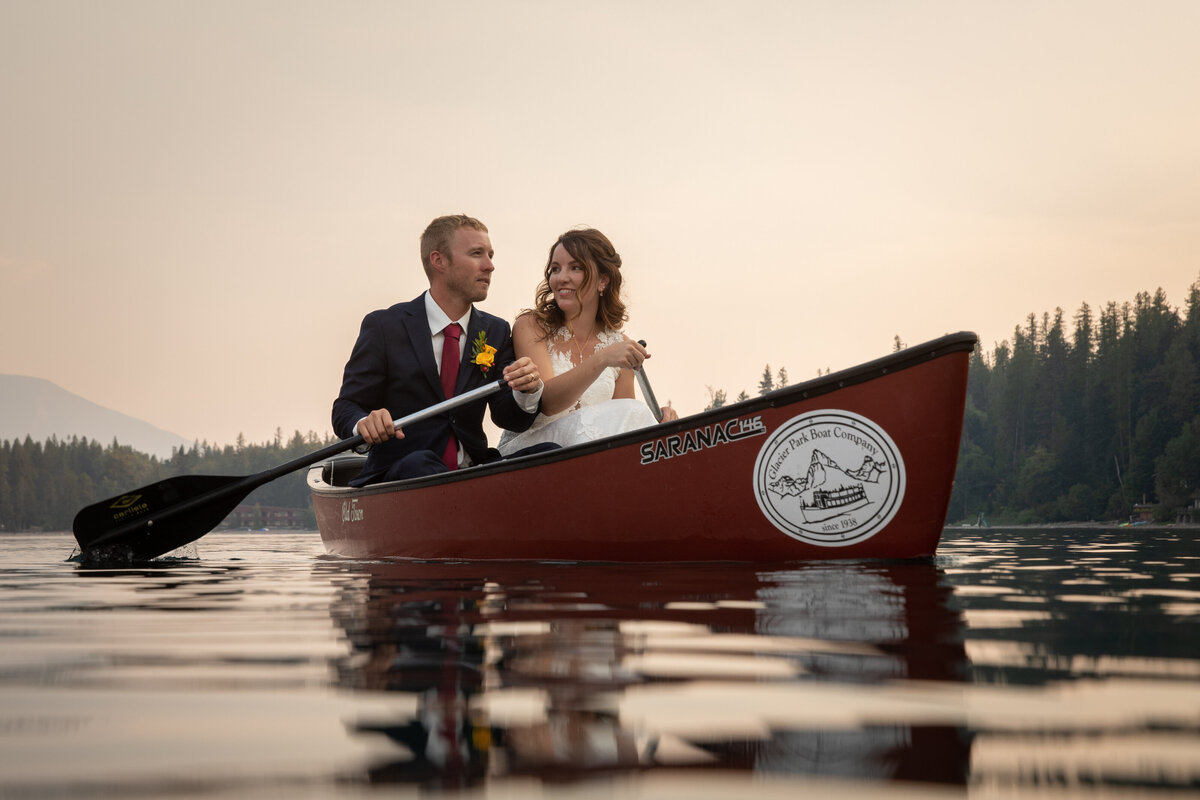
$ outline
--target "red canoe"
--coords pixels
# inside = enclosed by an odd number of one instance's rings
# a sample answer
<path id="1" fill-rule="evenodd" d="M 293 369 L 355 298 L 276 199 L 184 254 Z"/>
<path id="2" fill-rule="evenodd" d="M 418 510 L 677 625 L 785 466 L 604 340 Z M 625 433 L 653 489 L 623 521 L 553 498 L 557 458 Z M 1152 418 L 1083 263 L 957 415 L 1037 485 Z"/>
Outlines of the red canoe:
<path id="1" fill-rule="evenodd" d="M 933 556 L 941 536 L 954 477 L 963 416 L 969 356 L 976 344 L 975 334 L 959 332 L 856 367 L 673 422 L 577 446 L 432 477 L 352 488 L 345 485 L 361 467 L 362 457 L 338 458 L 312 467 L 308 475 L 319 531 L 329 553 L 348 557 L 444 560 L 513 559 L 628 562 L 727 561 L 771 562 L 855 558 L 913 558 Z"/>

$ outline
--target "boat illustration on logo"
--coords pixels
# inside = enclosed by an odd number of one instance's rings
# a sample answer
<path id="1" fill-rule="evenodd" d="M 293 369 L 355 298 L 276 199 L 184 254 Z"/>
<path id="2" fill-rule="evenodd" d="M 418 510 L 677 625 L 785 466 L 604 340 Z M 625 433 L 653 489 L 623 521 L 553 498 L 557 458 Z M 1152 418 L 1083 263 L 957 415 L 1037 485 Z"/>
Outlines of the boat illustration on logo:
<path id="1" fill-rule="evenodd" d="M 812 495 L 813 505 L 801 509 L 805 521 L 810 523 L 819 522 L 863 508 L 868 504 L 864 488 L 861 484 L 848 487 L 842 486 L 832 491 L 814 490 Z"/>
<path id="2" fill-rule="evenodd" d="M 862 415 L 840 410 L 821 410 L 799 415 L 778 428 L 761 447 L 755 467 L 754 488 L 760 509 L 775 526 L 792 537 L 820 546 L 837 547 L 864 541 L 879 532 L 896 514 L 904 495 L 905 470 L 898 448 L 882 428 Z"/>

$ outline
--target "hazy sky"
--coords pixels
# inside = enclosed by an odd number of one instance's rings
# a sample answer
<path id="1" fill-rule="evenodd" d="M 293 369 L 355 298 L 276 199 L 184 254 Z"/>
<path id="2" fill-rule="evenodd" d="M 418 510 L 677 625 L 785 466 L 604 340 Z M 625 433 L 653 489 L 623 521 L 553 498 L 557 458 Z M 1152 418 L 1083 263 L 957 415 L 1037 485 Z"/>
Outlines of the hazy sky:
<path id="1" fill-rule="evenodd" d="M 489 225 L 498 264 L 486 310 L 510 319 L 531 302 L 550 243 L 566 228 L 585 223 L 606 231 L 624 257 L 632 335 L 651 342 L 647 372 L 659 397 L 687 415 L 704 407 L 707 386 L 754 393 L 765 363 L 800 381 L 889 353 L 896 334 L 911 345 L 958 329 L 976 331 L 989 349 L 1032 312 L 1074 311 L 1162 287 L 1177 306 L 1200 273 L 1200 2 L 1176 2 L 914 2 L 339 2 L 0 0 L 0 318 L 5 326 L 0 372 L 35 376 L 186 437 L 230 444 L 240 431 L 257 443 L 282 430 L 322 433 L 363 314 L 416 296 L 426 287 L 416 240 L 431 217 L 465 211 Z"/>

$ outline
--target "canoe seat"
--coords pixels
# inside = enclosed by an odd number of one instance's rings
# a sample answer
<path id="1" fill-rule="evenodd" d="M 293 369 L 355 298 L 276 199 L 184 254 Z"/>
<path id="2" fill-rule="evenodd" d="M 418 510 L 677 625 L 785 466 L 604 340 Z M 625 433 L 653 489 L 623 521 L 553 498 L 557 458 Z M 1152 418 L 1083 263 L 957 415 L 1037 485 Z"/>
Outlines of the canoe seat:
<path id="1" fill-rule="evenodd" d="M 348 486 L 350 481 L 359 474 L 366 460 L 366 455 L 345 455 L 332 458 L 322 465 L 322 480 L 332 486 Z"/>

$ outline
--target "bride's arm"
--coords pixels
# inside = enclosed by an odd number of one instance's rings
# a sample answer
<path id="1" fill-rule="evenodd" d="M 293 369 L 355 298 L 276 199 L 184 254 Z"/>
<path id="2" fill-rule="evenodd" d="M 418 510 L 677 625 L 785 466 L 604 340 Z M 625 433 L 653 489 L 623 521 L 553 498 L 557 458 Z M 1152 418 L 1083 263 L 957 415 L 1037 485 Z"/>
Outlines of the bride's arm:
<path id="1" fill-rule="evenodd" d="M 615 384 L 613 395 L 613 399 L 635 399 L 634 389 L 635 379 L 634 372 L 630 369 L 621 369 Z"/>
<path id="2" fill-rule="evenodd" d="M 635 343 L 627 339 L 605 348 L 585 358 L 581 364 L 561 375 L 554 375 L 545 339 L 538 341 L 538 336 L 544 333 L 532 315 L 528 314 L 517 318 L 513 328 L 514 347 L 518 357 L 528 355 L 536 364 L 544 382 L 541 404 L 542 413 L 552 415 L 567 409 L 576 403 L 607 366 L 627 366 L 645 358 L 645 350 Z"/>
<path id="3" fill-rule="evenodd" d="M 554 373 L 545 340 L 538 341 L 537 336 L 542 331 L 533 314 L 525 312 L 514 321 L 512 328 L 512 340 L 516 358 L 529 357 L 536 367 L 543 382 L 543 386 L 547 388 Z M 542 408 L 543 413 L 547 413 L 544 408 L 545 392 L 544 387 Z"/>

